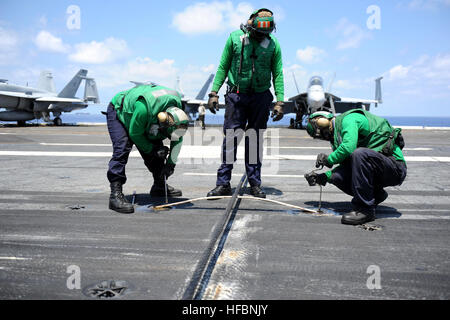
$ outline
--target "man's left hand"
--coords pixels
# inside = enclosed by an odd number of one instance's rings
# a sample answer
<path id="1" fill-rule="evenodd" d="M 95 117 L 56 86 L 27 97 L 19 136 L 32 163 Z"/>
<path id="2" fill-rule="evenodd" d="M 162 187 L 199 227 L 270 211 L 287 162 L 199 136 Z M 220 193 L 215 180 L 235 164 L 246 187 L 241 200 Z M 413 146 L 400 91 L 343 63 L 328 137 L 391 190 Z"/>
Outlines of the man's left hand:
<path id="1" fill-rule="evenodd" d="M 164 177 L 165 175 L 166 179 L 171 176 L 174 172 L 175 164 L 166 163 L 162 169 L 161 172 L 161 176 Z"/>
<path id="2" fill-rule="evenodd" d="M 316 168 L 319 168 L 321 166 L 325 166 L 329 168 L 332 168 L 333 166 L 332 164 L 328 162 L 328 155 L 321 153 L 319 154 L 318 155 L 316 161 Z"/>
<path id="3" fill-rule="evenodd" d="M 271 116 L 273 121 L 278 121 L 282 119 L 284 114 L 283 111 L 283 107 L 284 103 L 282 101 L 278 101 L 275 105 L 272 112 Z"/>

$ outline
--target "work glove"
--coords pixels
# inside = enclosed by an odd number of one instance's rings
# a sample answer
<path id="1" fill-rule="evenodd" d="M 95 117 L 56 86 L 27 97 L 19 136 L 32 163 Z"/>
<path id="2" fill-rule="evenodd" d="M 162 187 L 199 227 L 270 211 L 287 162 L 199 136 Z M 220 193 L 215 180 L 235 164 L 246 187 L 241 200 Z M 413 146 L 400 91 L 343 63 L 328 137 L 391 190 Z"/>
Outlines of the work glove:
<path id="1" fill-rule="evenodd" d="M 214 114 L 216 114 L 216 111 L 219 111 L 219 97 L 215 91 L 210 91 L 212 92 L 208 94 L 209 99 L 208 100 L 208 107 L 210 111 Z"/>
<path id="2" fill-rule="evenodd" d="M 327 176 L 325 173 L 317 174 L 317 173 L 313 171 L 313 172 L 304 175 L 305 178 L 310 186 L 314 186 L 317 184 L 324 186 L 326 185 L 327 181 Z"/>
<path id="3" fill-rule="evenodd" d="M 164 160 L 166 159 L 169 153 L 169 148 L 166 146 L 154 146 L 153 150 L 151 152 L 152 157 L 154 157 Z"/>
<path id="4" fill-rule="evenodd" d="M 322 167 L 325 166 L 329 168 L 332 168 L 333 165 L 332 164 L 328 162 L 327 157 L 328 159 L 328 155 L 321 153 L 319 154 L 318 155 L 316 161 L 316 168 Z"/>
<path id="5" fill-rule="evenodd" d="M 171 176 L 174 173 L 175 165 L 176 164 L 166 163 L 163 167 L 161 171 L 161 177 L 166 177 L 166 179 Z"/>
<path id="6" fill-rule="evenodd" d="M 273 121 L 278 121 L 282 119 L 284 114 L 283 111 L 283 107 L 284 103 L 281 101 L 277 101 L 275 105 L 272 112 L 271 117 Z"/>

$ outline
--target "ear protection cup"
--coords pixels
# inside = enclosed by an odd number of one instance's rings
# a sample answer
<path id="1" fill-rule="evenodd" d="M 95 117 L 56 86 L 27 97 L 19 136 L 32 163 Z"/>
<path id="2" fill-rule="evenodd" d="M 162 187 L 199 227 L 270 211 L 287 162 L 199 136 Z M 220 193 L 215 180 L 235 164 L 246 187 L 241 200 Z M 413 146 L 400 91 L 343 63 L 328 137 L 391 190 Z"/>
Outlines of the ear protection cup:
<path id="1" fill-rule="evenodd" d="M 330 124 L 330 120 L 323 117 L 319 117 L 316 121 L 316 125 L 320 128 L 322 129 L 327 128 L 328 128 Z"/>
<path id="2" fill-rule="evenodd" d="M 166 112 L 161 112 L 157 114 L 158 121 L 162 124 L 163 124 L 167 122 L 168 116 Z"/>
<path id="3" fill-rule="evenodd" d="M 159 112 L 157 116 L 159 124 L 163 127 L 168 127 L 174 125 L 173 119 L 171 118 L 167 112 Z"/>

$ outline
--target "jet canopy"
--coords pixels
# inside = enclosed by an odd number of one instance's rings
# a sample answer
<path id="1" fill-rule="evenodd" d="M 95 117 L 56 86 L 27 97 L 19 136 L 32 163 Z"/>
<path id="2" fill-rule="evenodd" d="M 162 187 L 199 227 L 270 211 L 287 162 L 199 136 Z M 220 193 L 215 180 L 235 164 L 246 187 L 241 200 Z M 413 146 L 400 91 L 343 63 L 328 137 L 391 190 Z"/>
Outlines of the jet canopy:
<path id="1" fill-rule="evenodd" d="M 309 86 L 317 85 L 322 86 L 323 86 L 323 79 L 319 76 L 315 76 L 310 79 Z"/>

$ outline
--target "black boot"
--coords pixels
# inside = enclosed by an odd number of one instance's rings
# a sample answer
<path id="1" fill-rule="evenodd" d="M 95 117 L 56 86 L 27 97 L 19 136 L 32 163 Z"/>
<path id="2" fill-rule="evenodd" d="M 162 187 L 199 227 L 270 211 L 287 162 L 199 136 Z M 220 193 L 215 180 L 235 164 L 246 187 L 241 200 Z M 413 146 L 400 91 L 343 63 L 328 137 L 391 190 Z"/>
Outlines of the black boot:
<path id="1" fill-rule="evenodd" d="M 231 196 L 232 194 L 232 192 L 230 184 L 226 184 L 228 185 L 221 185 L 217 186 L 209 192 L 208 191 L 207 197 L 220 196 Z"/>
<path id="2" fill-rule="evenodd" d="M 127 201 L 123 193 L 122 192 L 122 184 L 119 182 L 114 182 L 110 184 L 111 192 L 109 200 L 109 209 L 113 210 L 120 213 L 134 213 L 134 208 L 132 204 Z"/>
<path id="3" fill-rule="evenodd" d="M 159 183 L 155 182 L 150 191 L 150 195 L 153 197 L 165 197 L 166 195 L 165 188 L 165 184 L 163 183 Z M 167 197 L 178 197 L 182 196 L 182 191 L 178 189 L 176 189 L 169 185 L 167 185 Z"/>
<path id="4" fill-rule="evenodd" d="M 261 188 L 260 186 L 251 186 L 250 189 L 250 194 L 255 197 L 262 198 L 266 198 L 266 194 L 265 193 Z"/>
<path id="5" fill-rule="evenodd" d="M 352 225 L 358 225 L 375 220 L 375 209 L 371 209 L 367 208 L 369 209 L 356 209 L 350 212 L 343 215 L 341 219 L 341 223 L 343 224 Z"/>

